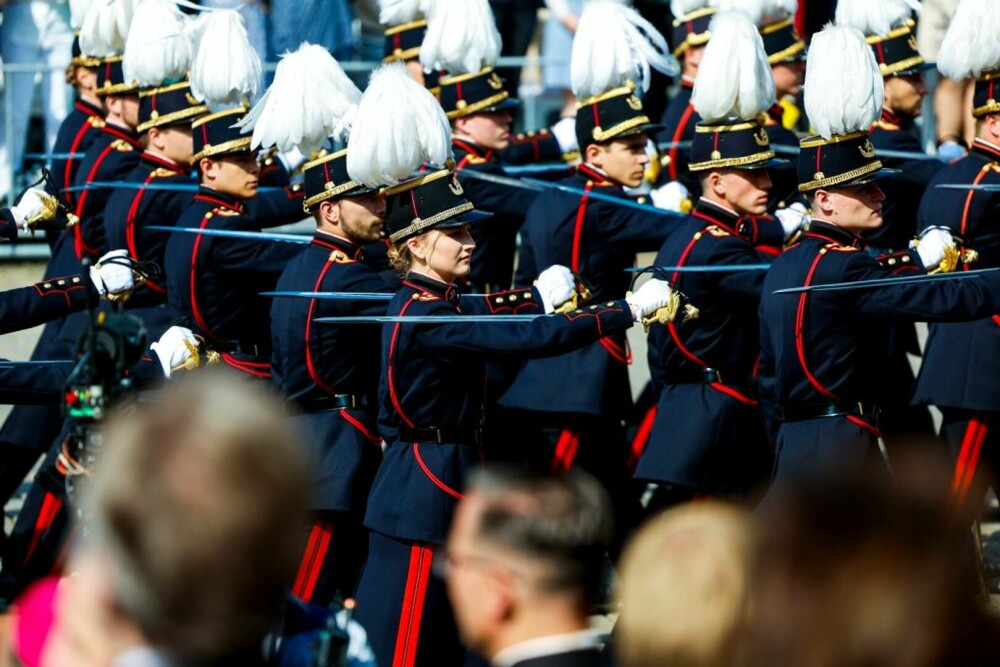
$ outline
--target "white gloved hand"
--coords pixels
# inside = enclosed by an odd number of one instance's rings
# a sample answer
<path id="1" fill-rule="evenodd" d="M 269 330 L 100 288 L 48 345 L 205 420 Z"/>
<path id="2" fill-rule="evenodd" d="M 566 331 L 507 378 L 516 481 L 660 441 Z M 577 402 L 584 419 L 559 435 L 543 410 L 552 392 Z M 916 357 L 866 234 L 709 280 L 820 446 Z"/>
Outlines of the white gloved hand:
<path id="1" fill-rule="evenodd" d="M 781 225 L 784 231 L 784 238 L 787 240 L 804 225 L 809 221 L 807 209 L 802 203 L 797 202 L 786 208 L 775 211 L 775 217 Z"/>
<path id="2" fill-rule="evenodd" d="M 919 240 L 910 242 L 910 247 L 916 250 L 925 269 L 931 270 L 937 267 L 945 257 L 946 248 L 954 248 L 956 244 L 949 229 L 942 227 L 931 227 L 924 231 Z"/>
<path id="3" fill-rule="evenodd" d="M 656 279 L 651 279 L 646 282 L 634 293 L 626 298 L 632 312 L 633 320 L 637 322 L 669 304 L 673 295 L 673 289 L 667 281 Z"/>
<path id="4" fill-rule="evenodd" d="M 573 152 L 579 150 L 578 142 L 576 134 L 576 117 L 564 117 L 554 124 L 550 129 L 551 133 L 555 138 L 560 147 L 560 149 L 564 154 Z"/>
<path id="5" fill-rule="evenodd" d="M 134 275 L 127 249 L 118 249 L 110 252 L 101 257 L 97 263 L 90 268 L 90 278 L 101 296 L 114 295 L 134 289 Z"/>
<path id="6" fill-rule="evenodd" d="M 34 188 L 29 188 L 24 193 L 19 203 L 11 207 L 10 210 L 19 229 L 25 230 L 29 229 L 28 220 L 45 211 L 48 205 L 48 201 L 52 199 L 51 195 L 42 190 Z"/>
<path id="7" fill-rule="evenodd" d="M 173 369 L 183 365 L 197 350 L 199 342 L 190 329 L 178 326 L 171 326 L 159 339 L 151 345 L 151 349 L 155 352 L 159 360 L 165 377 L 170 379 Z"/>
<path id="8" fill-rule="evenodd" d="M 650 196 L 654 205 L 658 208 L 678 212 L 685 212 L 684 209 L 685 202 L 690 203 L 690 195 L 688 190 L 684 185 L 677 181 L 671 181 L 654 189 L 650 192 Z"/>
<path id="9" fill-rule="evenodd" d="M 567 267 L 560 265 L 552 265 L 541 272 L 534 284 L 540 295 L 543 303 L 545 313 L 551 313 L 571 299 L 576 290 L 576 282 L 572 273 Z"/>

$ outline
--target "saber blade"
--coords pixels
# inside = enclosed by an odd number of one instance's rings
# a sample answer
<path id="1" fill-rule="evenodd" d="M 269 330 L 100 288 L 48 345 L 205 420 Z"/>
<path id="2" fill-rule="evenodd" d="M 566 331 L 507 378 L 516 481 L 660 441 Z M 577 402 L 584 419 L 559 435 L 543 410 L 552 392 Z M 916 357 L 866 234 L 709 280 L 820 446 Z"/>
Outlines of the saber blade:
<path id="1" fill-rule="evenodd" d="M 985 274 L 1000 270 L 1000 267 L 994 268 L 939 274 L 922 274 L 915 276 L 908 276 L 880 279 L 865 280 L 852 282 L 832 283 L 775 290 L 773 294 L 796 294 L 812 292 L 842 291 L 877 288 L 953 280 L 962 280 L 975 278 Z"/>
<path id="2" fill-rule="evenodd" d="M 540 317 L 546 317 L 547 315 L 535 314 L 537 315 L 458 315 L 428 316 L 360 316 L 330 317 L 314 318 L 314 322 L 326 324 L 374 324 L 383 323 L 435 324 L 454 323 L 513 323 L 530 322 Z"/>
<path id="3" fill-rule="evenodd" d="M 271 233 L 229 230 L 204 229 L 196 228 L 162 226 L 150 225 L 144 229 L 173 233 L 182 233 L 227 238 L 290 243 L 301 244 L 309 244 L 312 237 L 304 235 Z"/>

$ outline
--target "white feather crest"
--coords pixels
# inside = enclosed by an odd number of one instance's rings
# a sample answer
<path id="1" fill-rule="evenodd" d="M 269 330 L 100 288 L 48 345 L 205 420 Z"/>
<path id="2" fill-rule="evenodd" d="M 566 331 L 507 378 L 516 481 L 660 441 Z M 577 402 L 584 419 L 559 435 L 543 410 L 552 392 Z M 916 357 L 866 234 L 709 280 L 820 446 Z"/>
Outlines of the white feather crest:
<path id="1" fill-rule="evenodd" d="M 71 18 L 70 22 L 73 29 L 77 31 L 81 29 L 87 13 L 94 0 L 69 0 L 70 12 Z"/>
<path id="2" fill-rule="evenodd" d="M 380 67 L 372 74 L 369 84 L 361 99 L 348 144 L 347 169 L 351 179 L 372 187 L 396 184 L 408 178 L 425 162 L 442 167 L 451 154 L 450 124 L 442 108 L 434 96 L 410 77 L 402 63 L 391 63 Z"/>
<path id="3" fill-rule="evenodd" d="M 698 113 L 706 120 L 715 121 L 730 118 L 751 119 L 772 106 L 775 100 L 775 85 L 762 40 L 756 25 L 747 15 L 739 11 L 729 11 L 716 14 L 710 25 L 712 36 L 702 56 L 692 93 L 691 102 Z"/>
<path id="4" fill-rule="evenodd" d="M 788 18 L 795 15 L 798 5 L 797 0 L 715 0 L 714 5 L 718 12 L 731 11 L 741 11 L 747 14 L 756 25 L 760 26 L 770 21 Z"/>
<path id="5" fill-rule="evenodd" d="M 386 26 L 394 26 L 406 24 L 426 15 L 434 0 L 379 0 L 379 22 Z"/>
<path id="6" fill-rule="evenodd" d="M 236 10 L 218 10 L 204 13 L 196 20 L 197 43 L 193 53 L 190 76 L 192 93 L 210 105 L 224 105 L 238 103 L 246 99 L 255 97 L 262 84 L 262 68 L 260 57 L 250 44 L 246 28 L 242 17 Z"/>
<path id="7" fill-rule="evenodd" d="M 1000 3 L 995 0 L 960 0 L 941 44 L 937 60 L 937 66 L 940 72 L 951 79 L 958 80 L 980 76 L 984 72 L 1000 70 L 1000 40 L 997 36 L 1000 32 Z"/>
<path id="8" fill-rule="evenodd" d="M 493 13 L 488 0 L 436 0 L 430 9 L 427 31 L 420 49 L 420 61 L 426 70 L 441 70 L 456 74 L 478 72 L 485 67 L 494 65 L 499 57 L 502 44 Z"/>
<path id="9" fill-rule="evenodd" d="M 99 0 L 92 3 L 87 11 L 80 29 L 80 39 L 81 51 L 86 55 L 98 58 L 122 54 L 134 10 L 135 0 Z"/>
<path id="10" fill-rule="evenodd" d="M 243 129 L 243 133 L 253 132 L 251 148 L 278 146 L 279 151 L 286 152 L 296 149 L 307 155 L 320 149 L 329 136 L 341 141 L 346 137 L 362 94 L 329 52 L 323 47 L 304 42 L 296 51 L 284 54 L 278 64 L 273 82 L 260 100 L 237 125 Z"/>
<path id="11" fill-rule="evenodd" d="M 171 0 L 143 0 L 136 8 L 126 41 L 123 62 L 123 72 L 126 81 L 135 81 L 142 87 L 158 86 L 167 79 L 180 79 L 185 77 L 190 66 L 192 48 L 191 37 L 188 27 L 188 19 Z"/>
<path id="12" fill-rule="evenodd" d="M 919 11 L 920 5 L 916 0 L 839 0 L 836 8 L 835 19 L 836 25 L 854 28 L 860 31 L 865 35 L 884 35 L 890 32 L 893 28 L 898 27 L 911 17 L 912 11 Z"/>
<path id="13" fill-rule="evenodd" d="M 672 15 L 676 19 L 680 19 L 695 11 L 706 8 L 710 6 L 714 6 L 714 3 L 709 0 L 671 0 L 670 5 Z"/>
<path id="14" fill-rule="evenodd" d="M 651 67 L 670 75 L 677 75 L 679 67 L 662 35 L 633 9 L 609 0 L 596 0 L 585 5 L 573 41 L 571 60 L 571 81 L 574 92 L 581 99 L 593 96 L 622 85 L 629 80 L 636 81 L 644 92 L 649 89 Z"/>
<path id="15" fill-rule="evenodd" d="M 811 44 L 804 88 L 805 107 L 810 123 L 819 135 L 828 139 L 835 135 L 842 135 L 857 131 L 866 131 L 880 117 L 884 94 L 884 83 L 874 56 L 862 33 L 855 28 L 837 26 L 829 26 L 814 36 Z"/>

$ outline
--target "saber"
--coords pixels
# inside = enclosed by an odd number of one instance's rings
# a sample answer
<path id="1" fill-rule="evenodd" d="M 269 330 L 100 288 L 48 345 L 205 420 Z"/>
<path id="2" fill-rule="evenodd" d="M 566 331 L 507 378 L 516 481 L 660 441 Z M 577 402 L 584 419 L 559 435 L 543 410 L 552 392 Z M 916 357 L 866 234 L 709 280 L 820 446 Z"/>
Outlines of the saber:
<path id="1" fill-rule="evenodd" d="M 304 235 L 256 232 L 231 230 L 202 229 L 198 228 L 177 227 L 150 225 L 144 229 L 172 233 L 183 233 L 218 237 L 223 238 L 246 239 L 252 240 L 304 244 L 310 244 L 312 237 Z"/>
<path id="2" fill-rule="evenodd" d="M 879 157 L 883 157 L 903 159 L 930 160 L 941 160 L 938 156 L 921 152 L 899 151 L 884 149 L 877 149 L 875 154 Z M 770 147 L 775 153 L 780 154 L 796 156 L 800 153 L 800 147 L 780 144 L 770 144 Z M 683 149 L 688 149 L 691 145 L 691 141 L 680 141 L 676 142 L 668 142 L 656 144 L 660 150 Z"/>
<path id="3" fill-rule="evenodd" d="M 281 297 L 338 300 L 356 300 L 389 301 L 394 297 L 394 293 L 365 292 L 318 292 L 296 291 L 271 291 L 267 292 L 261 292 L 259 296 L 274 297 Z"/>
<path id="4" fill-rule="evenodd" d="M 70 365 L 78 363 L 74 360 L 48 360 L 26 361 L 13 361 L 0 359 L 0 368 L 16 368 L 20 367 L 24 368 L 39 367 L 62 365 Z"/>
<path id="5" fill-rule="evenodd" d="M 154 190 L 188 192 L 197 192 L 200 187 L 197 183 L 183 184 L 151 183 L 93 181 L 84 185 L 63 188 L 63 192 L 74 192 L 97 189 L 115 189 Z M 257 188 L 258 193 L 277 191 L 285 189 L 277 186 L 262 186 Z"/>
<path id="6" fill-rule="evenodd" d="M 326 324 L 358 324 L 395 323 L 428 324 L 489 322 L 496 323 L 511 323 L 530 322 L 549 315 L 536 314 L 532 315 L 455 315 L 433 316 L 360 316 L 330 317 L 314 318 L 314 322 Z"/>
<path id="7" fill-rule="evenodd" d="M 969 184 L 948 183 L 944 184 L 939 184 L 935 185 L 935 188 L 952 190 L 979 191 L 991 192 L 1000 191 L 1000 184 Z"/>
<path id="8" fill-rule="evenodd" d="M 627 272 L 633 273 L 656 272 L 689 272 L 693 273 L 704 272 L 733 272 L 756 271 L 766 271 L 770 269 L 770 264 L 760 263 L 762 264 L 714 265 L 668 266 L 658 266 L 636 267 L 624 269 Z"/>
<path id="9" fill-rule="evenodd" d="M 883 279 L 874 279 L 851 282 L 833 283 L 782 289 L 774 291 L 773 294 L 795 294 L 811 292 L 840 291 L 875 288 L 950 280 L 961 280 L 974 278 L 987 273 L 998 271 L 1000 267 L 950 273 L 932 274 L 923 274 L 916 276 L 908 276 Z"/>
<path id="10" fill-rule="evenodd" d="M 551 163 L 543 163 L 531 165 L 518 165 L 504 166 L 504 170 L 509 174 L 514 175 L 540 173 L 548 173 L 564 171 L 568 174 L 573 172 L 573 168 L 564 162 L 553 162 Z"/>
<path id="11" fill-rule="evenodd" d="M 50 153 L 25 153 L 22 159 L 82 159 L 87 154 L 83 152 L 61 152 L 63 153 L 54 152 Z"/>

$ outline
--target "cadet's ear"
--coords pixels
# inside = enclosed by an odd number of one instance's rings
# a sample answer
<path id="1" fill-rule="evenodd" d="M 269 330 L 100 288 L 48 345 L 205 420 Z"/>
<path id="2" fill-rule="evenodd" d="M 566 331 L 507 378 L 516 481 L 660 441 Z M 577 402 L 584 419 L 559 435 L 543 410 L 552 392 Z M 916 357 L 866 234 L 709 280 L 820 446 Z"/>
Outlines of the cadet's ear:
<path id="1" fill-rule="evenodd" d="M 408 238 L 406 244 L 406 245 L 412 257 L 418 259 L 422 262 L 427 258 L 423 241 L 427 233 Z"/>
<path id="2" fill-rule="evenodd" d="M 203 177 L 209 180 L 214 180 L 218 177 L 219 163 L 207 157 L 204 157 L 199 160 L 198 165 L 199 170 Z"/>
<path id="3" fill-rule="evenodd" d="M 603 157 L 606 150 L 604 147 L 594 143 L 589 143 L 584 150 L 584 161 L 598 168 L 603 168 Z"/>
<path id="4" fill-rule="evenodd" d="M 322 220 L 330 222 L 339 225 L 341 209 L 337 202 L 330 200 L 322 201 L 319 207 L 319 212 Z"/>

